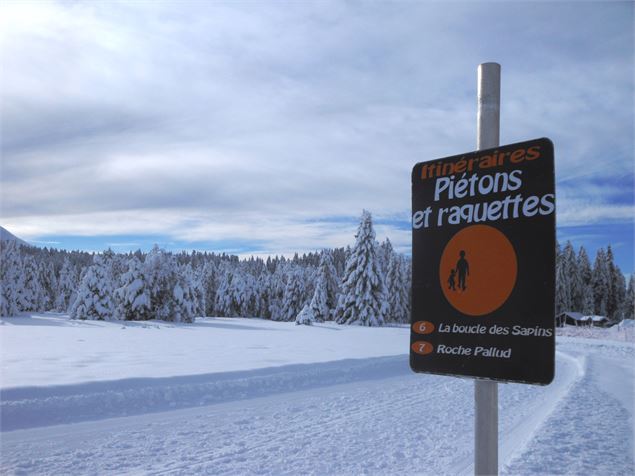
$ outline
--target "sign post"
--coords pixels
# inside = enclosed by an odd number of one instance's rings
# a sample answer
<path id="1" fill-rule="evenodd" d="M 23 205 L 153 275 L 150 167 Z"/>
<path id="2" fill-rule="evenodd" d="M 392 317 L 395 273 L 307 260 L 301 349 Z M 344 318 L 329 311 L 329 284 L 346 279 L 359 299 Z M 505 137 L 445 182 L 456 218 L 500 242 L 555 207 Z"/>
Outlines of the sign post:
<path id="1" fill-rule="evenodd" d="M 475 446 L 474 469 L 476 475 L 489 475 L 498 473 L 498 396 L 497 381 L 547 385 L 553 380 L 555 365 L 555 184 L 553 143 L 546 137 L 499 147 L 500 89 L 500 64 L 484 63 L 478 69 L 477 151 L 419 163 L 414 166 L 412 174 L 412 296 L 410 364 L 413 371 L 475 378 Z"/>
<path id="2" fill-rule="evenodd" d="M 493 381 L 476 379 L 474 383 L 475 413 L 475 437 L 474 474 L 479 475 L 487 475 L 498 474 L 498 384 Z M 478 66 L 477 92 L 478 97 L 477 120 L 477 150 L 499 147 L 500 115 L 500 89 L 501 67 L 496 63 L 483 63 Z"/>

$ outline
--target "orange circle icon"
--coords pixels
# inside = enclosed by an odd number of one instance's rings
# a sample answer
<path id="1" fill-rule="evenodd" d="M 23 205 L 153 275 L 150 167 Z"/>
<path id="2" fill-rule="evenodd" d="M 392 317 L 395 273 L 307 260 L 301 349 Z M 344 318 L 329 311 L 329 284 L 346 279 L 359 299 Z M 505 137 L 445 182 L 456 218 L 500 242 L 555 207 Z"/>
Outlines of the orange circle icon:
<path id="1" fill-rule="evenodd" d="M 423 335 L 432 333 L 435 329 L 435 325 L 432 323 L 428 321 L 416 321 L 412 326 L 413 333 L 414 332 L 419 334 L 423 334 Z"/>
<path id="2" fill-rule="evenodd" d="M 439 268 L 440 285 L 447 300 L 457 311 L 470 316 L 480 316 L 491 313 L 504 304 L 515 286 L 517 275 L 517 260 L 515 250 L 506 236 L 495 228 L 485 225 L 472 225 L 457 232 L 447 244 L 441 257 Z"/>
<path id="3" fill-rule="evenodd" d="M 426 355 L 431 353 L 434 349 L 433 345 L 428 342 L 424 341 L 415 341 L 411 346 L 411 350 L 416 353 L 420 355 Z"/>

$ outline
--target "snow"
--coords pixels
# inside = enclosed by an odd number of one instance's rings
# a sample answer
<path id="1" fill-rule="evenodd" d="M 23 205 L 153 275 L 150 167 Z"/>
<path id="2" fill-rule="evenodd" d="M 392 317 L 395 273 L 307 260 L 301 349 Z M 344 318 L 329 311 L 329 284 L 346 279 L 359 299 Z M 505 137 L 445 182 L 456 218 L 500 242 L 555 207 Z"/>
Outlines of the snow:
<path id="1" fill-rule="evenodd" d="M 3 319 L 4 325 L 0 327 L 1 388 L 36 386 L 48 386 L 131 378 L 150 378 L 238 371 L 294 364 L 324 362 L 345 359 L 356 359 L 403 354 L 409 347 L 409 331 L 407 326 L 373 329 L 355 326 L 342 326 L 332 323 L 315 323 L 312 327 L 296 326 L 294 322 L 276 322 L 259 319 L 233 318 L 198 318 L 194 324 L 154 321 L 139 322 L 123 321 L 92 321 L 70 320 L 63 314 L 44 313 Z"/>
<path id="2" fill-rule="evenodd" d="M 162 322 L 132 323 L 68 320 L 64 315 L 46 314 L 3 319 L 0 329 L 2 368 L 2 452 L 1 474 L 400 474 L 472 474 L 473 384 L 469 379 L 413 374 L 408 367 L 408 327 L 382 328 L 317 324 L 306 326 L 253 319 L 206 318 L 189 325 Z M 556 380 L 547 387 L 513 384 L 499 384 L 500 474 L 632 474 L 634 470 L 633 405 L 635 345 L 620 338 L 617 329 L 589 329 L 597 338 L 557 335 Z"/>
<path id="3" fill-rule="evenodd" d="M 588 326 L 565 326 L 561 328 L 556 328 L 556 332 L 558 336 L 577 337 L 581 337 L 591 339 L 598 339 L 618 341 L 629 342 L 635 342 L 635 327 L 633 324 L 634 320 L 625 320 L 618 324 L 608 328 L 600 328 Z"/>

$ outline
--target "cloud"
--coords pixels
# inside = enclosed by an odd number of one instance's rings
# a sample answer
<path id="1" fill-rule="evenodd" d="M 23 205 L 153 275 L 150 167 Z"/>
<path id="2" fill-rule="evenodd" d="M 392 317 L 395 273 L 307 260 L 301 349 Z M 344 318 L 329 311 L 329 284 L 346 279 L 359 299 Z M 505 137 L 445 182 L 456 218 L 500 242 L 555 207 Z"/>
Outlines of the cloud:
<path id="1" fill-rule="evenodd" d="M 0 193 L 2 221 L 18 234 L 34 238 L 55 233 L 69 235 L 159 234 L 183 240 L 251 240 L 260 251 L 314 248 L 349 244 L 361 209 L 370 209 L 380 224 L 396 218 L 407 224 L 410 205 L 410 168 L 417 162 L 465 152 L 475 148 L 476 64 L 493 59 L 503 63 L 502 142 L 512 142 L 549 135 L 556 145 L 559 224 L 632 220 L 633 160 L 633 6 L 624 4 L 578 5 L 557 3 L 498 5 L 495 10 L 486 4 L 295 2 L 281 4 L 200 2 L 182 4 L 90 2 L 67 3 L 21 2 L 2 5 L 2 189 Z M 402 226 L 386 225 L 384 231 L 402 248 L 407 250 L 408 232 Z M 346 218 L 346 223 L 324 221 L 325 217 Z"/>
<path id="2" fill-rule="evenodd" d="M 282 216 L 270 216 L 252 213 L 229 216 L 223 214 L 219 216 L 209 213 L 187 212 L 172 209 L 152 210 L 145 209 L 119 212 L 103 212 L 75 215 L 34 216 L 7 223 L 7 227 L 14 231 L 19 230 L 19 235 L 28 241 L 35 242 L 34 237 L 40 237 L 44 228 L 46 236 L 151 236 L 162 242 L 174 241 L 184 245 L 188 243 L 196 244 L 203 249 L 216 249 L 218 243 L 222 243 L 225 248 L 217 250 L 228 252 L 232 242 L 241 244 L 243 253 L 262 255 L 285 254 L 296 252 L 307 252 L 331 246 L 344 246 L 353 243 L 359 216 L 349 216 L 342 218 L 329 217 L 318 220 L 299 220 L 296 215 Z M 382 241 L 389 236 L 395 249 L 405 253 L 410 252 L 410 232 L 399 221 L 375 219 L 377 239 Z M 105 240 L 105 246 L 136 248 L 138 240 L 122 241 Z"/>

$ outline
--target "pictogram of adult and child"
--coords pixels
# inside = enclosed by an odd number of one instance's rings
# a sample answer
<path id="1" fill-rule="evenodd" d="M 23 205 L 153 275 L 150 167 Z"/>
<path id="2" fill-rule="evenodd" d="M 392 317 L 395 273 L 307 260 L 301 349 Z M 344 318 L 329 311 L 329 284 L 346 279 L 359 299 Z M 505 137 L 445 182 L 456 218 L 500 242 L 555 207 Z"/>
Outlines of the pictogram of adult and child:
<path id="1" fill-rule="evenodd" d="M 466 253 L 463 249 L 459 253 L 459 260 L 458 260 L 455 268 L 450 270 L 450 275 L 448 279 L 449 289 L 453 291 L 457 291 L 455 280 L 456 275 L 458 274 L 458 289 L 461 291 L 465 291 L 467 288 L 466 284 L 466 280 L 469 275 L 469 264 L 465 257 Z"/>

